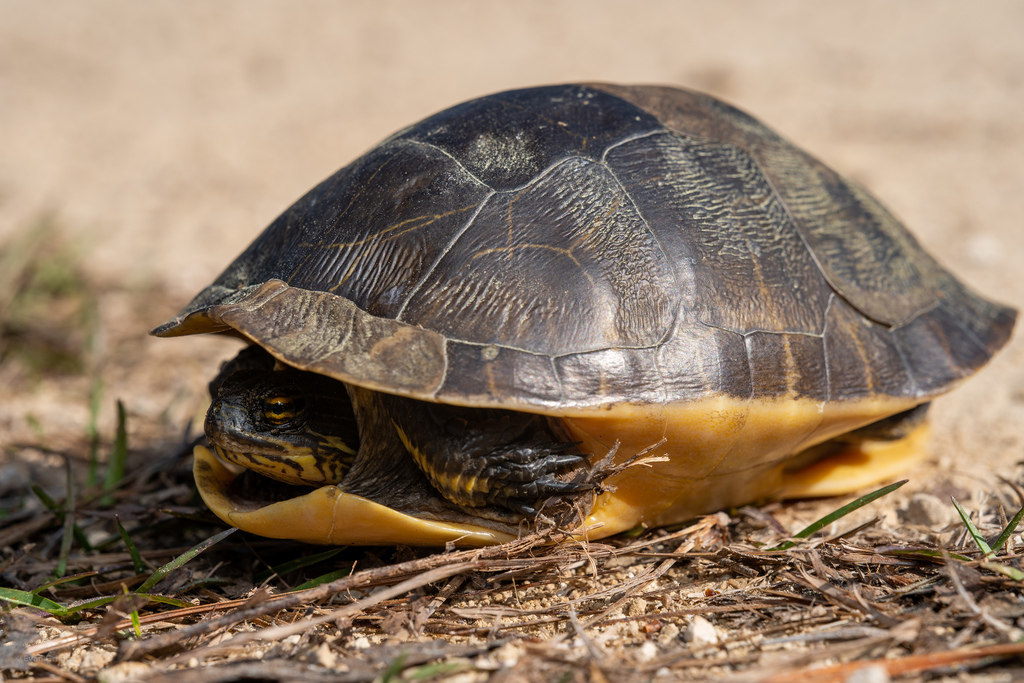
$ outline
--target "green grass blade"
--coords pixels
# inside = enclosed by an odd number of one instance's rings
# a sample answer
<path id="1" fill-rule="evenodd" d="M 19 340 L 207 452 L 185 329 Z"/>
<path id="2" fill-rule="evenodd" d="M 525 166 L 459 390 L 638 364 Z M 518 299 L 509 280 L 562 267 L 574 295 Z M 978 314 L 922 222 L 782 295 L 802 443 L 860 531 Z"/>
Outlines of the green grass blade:
<path id="1" fill-rule="evenodd" d="M 117 425 L 114 446 L 107 464 L 106 474 L 103 489 L 106 493 L 100 502 L 105 506 L 112 506 L 114 501 L 111 493 L 117 488 L 124 476 L 127 447 L 126 415 L 123 401 L 117 400 Z"/>
<path id="2" fill-rule="evenodd" d="M 972 558 L 956 553 L 937 550 L 925 549 L 893 549 L 886 550 L 881 554 L 902 557 L 921 557 L 942 562 L 946 556 L 956 560 L 966 562 L 973 562 Z"/>
<path id="3" fill-rule="evenodd" d="M 49 599 L 31 592 L 14 589 L 10 588 L 0 587 L 0 600 L 19 605 L 31 607 L 43 610 L 56 617 L 61 618 L 69 614 L 67 608 Z"/>
<path id="4" fill-rule="evenodd" d="M 0 587 L 0 600 L 23 606 L 40 609 L 58 618 L 63 619 L 83 610 L 96 609 L 112 603 L 122 596 L 103 596 L 72 604 L 66 607 L 52 600 L 34 593 L 10 588 Z M 151 594 L 132 594 L 154 602 L 167 604 L 180 609 L 184 609 L 194 606 L 190 603 L 169 597 Z"/>
<path id="5" fill-rule="evenodd" d="M 84 610 L 91 609 L 96 609 L 108 605 L 122 596 L 113 596 L 109 595 L 90 599 L 79 602 L 73 603 L 66 608 L 67 615 L 71 615 Z"/>
<path id="6" fill-rule="evenodd" d="M 269 579 L 275 575 L 282 577 L 292 572 L 305 567 L 314 565 L 331 558 L 341 552 L 345 548 L 334 548 L 323 552 L 289 561 L 260 572 L 254 577 L 254 583 L 260 584 Z"/>
<path id="7" fill-rule="evenodd" d="M 62 505 L 54 500 L 42 489 L 38 485 L 34 485 L 30 488 L 36 496 L 56 517 L 58 524 L 66 525 L 66 514 Z M 84 532 L 77 524 L 73 524 L 72 531 L 75 541 L 84 549 L 88 551 L 93 549 Z"/>
<path id="8" fill-rule="evenodd" d="M 170 562 L 157 569 L 135 592 L 140 593 L 145 593 L 171 572 L 187 563 L 206 550 L 236 531 L 236 528 L 229 528 L 198 544 Z"/>
<path id="9" fill-rule="evenodd" d="M 87 578 L 92 576 L 96 576 L 100 573 L 96 571 L 90 571 L 72 575 L 66 576 L 47 582 L 33 590 L 32 592 L 37 594 L 49 588 L 66 583 Z"/>
<path id="10" fill-rule="evenodd" d="M 85 551 L 90 551 L 94 549 L 89 541 L 87 536 L 80 526 L 76 523 L 72 525 L 72 534 L 77 544 Z"/>
<path id="11" fill-rule="evenodd" d="M 146 566 L 136 546 L 121 523 L 119 517 L 115 516 L 115 519 L 118 531 L 130 554 L 132 559 L 134 569 L 137 574 L 141 574 L 146 570 Z"/>
<path id="12" fill-rule="evenodd" d="M 1009 522 L 994 542 L 992 548 L 993 554 L 999 551 L 1005 545 L 1024 517 L 1024 507 L 1022 507 Z"/>
<path id="13" fill-rule="evenodd" d="M 31 485 L 31 490 L 47 509 L 57 517 L 59 523 L 62 523 L 64 518 L 64 511 L 61 505 L 49 496 L 42 488 L 37 485 Z"/>
<path id="14" fill-rule="evenodd" d="M 123 608 L 130 605 L 136 608 L 128 610 L 129 617 L 133 630 L 134 634 L 137 639 L 142 637 L 141 624 L 138 612 L 138 608 L 143 606 L 147 603 L 138 604 L 140 600 L 146 600 L 135 594 L 132 599 L 127 598 L 120 606 Z M 129 595 L 127 587 L 122 584 L 124 597 Z M 117 604 L 113 609 L 117 609 Z"/>
<path id="15" fill-rule="evenodd" d="M 394 681 L 399 680 L 404 667 L 404 663 L 407 658 L 406 652 L 398 655 L 386 669 L 382 673 L 379 679 L 381 683 L 391 683 Z"/>
<path id="16" fill-rule="evenodd" d="M 141 624 L 137 610 L 130 613 L 130 618 L 132 625 L 136 638 L 142 638 Z"/>
<path id="17" fill-rule="evenodd" d="M 182 600 L 160 595 L 147 593 L 145 594 L 134 593 L 133 595 L 145 598 L 152 602 L 167 604 L 180 609 L 185 609 L 193 607 L 195 606 L 193 604 Z"/>
<path id="18" fill-rule="evenodd" d="M 67 613 L 72 614 L 87 609 L 96 609 L 120 600 L 124 599 L 125 595 L 102 595 L 97 598 L 90 598 L 81 602 L 74 602 L 67 607 Z M 140 598 L 152 602 L 158 602 L 182 609 L 195 606 L 189 602 L 168 597 L 165 595 L 156 595 L 152 593 L 127 593 L 133 598 Z M 141 606 L 146 603 L 138 603 Z"/>
<path id="19" fill-rule="evenodd" d="M 1003 575 L 1015 581 L 1024 581 L 1024 572 L 1015 568 L 999 563 L 988 561 L 980 563 L 980 566 Z"/>
<path id="20" fill-rule="evenodd" d="M 421 666 L 406 672 L 403 676 L 404 679 L 410 681 L 423 681 L 437 679 L 444 677 L 448 677 L 460 672 L 474 670 L 473 665 L 468 662 L 438 662 Z"/>
<path id="21" fill-rule="evenodd" d="M 901 480 L 870 493 L 848 504 L 821 518 L 794 535 L 798 539 L 805 539 L 852 512 L 873 502 L 878 499 L 891 493 L 906 484 L 908 480 Z M 796 541 L 786 541 L 768 550 L 777 551 L 789 549 L 796 545 Z"/>
<path id="22" fill-rule="evenodd" d="M 331 582 L 351 574 L 351 568 L 344 568 L 320 576 L 305 582 L 296 587 L 294 590 L 297 591 L 313 588 L 322 584 Z"/>
<path id="23" fill-rule="evenodd" d="M 991 554 L 992 550 L 988 543 L 983 539 L 978 530 L 971 520 L 969 515 L 959 503 L 951 496 L 952 502 L 959 515 L 967 528 L 970 535 L 980 550 L 987 556 Z"/>

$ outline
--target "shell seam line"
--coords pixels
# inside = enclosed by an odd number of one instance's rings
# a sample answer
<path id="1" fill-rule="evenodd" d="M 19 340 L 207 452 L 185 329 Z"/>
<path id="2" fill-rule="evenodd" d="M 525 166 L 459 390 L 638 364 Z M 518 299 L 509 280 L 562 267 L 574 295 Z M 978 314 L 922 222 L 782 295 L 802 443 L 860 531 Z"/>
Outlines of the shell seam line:
<path id="1" fill-rule="evenodd" d="M 626 143 L 660 134 L 670 134 L 668 130 L 662 129 L 627 139 L 608 147 L 602 155 L 601 165 L 606 169 L 623 194 L 627 198 L 641 220 L 645 229 L 653 240 L 668 267 L 676 293 L 682 289 L 681 284 L 677 279 L 675 269 L 671 267 L 671 262 L 658 236 L 651 226 L 636 200 L 632 196 L 616 172 L 606 160 L 608 152 L 617 147 Z M 680 320 L 680 302 L 679 301 L 672 311 L 670 324 L 667 332 L 657 344 L 640 348 L 662 349 L 677 331 Z M 660 353 L 656 352 L 654 360 L 660 382 L 659 392 L 667 402 L 667 383 L 660 357 Z"/>
<path id="2" fill-rule="evenodd" d="M 628 190 L 623 184 L 613 168 L 601 161 L 600 165 L 607 170 L 609 174 L 625 196 L 629 201 L 642 221 L 645 229 L 651 237 L 665 260 L 666 265 L 671 264 L 671 261 L 665 251 L 658 236 L 651 227 L 649 222 Z M 672 318 L 676 318 L 676 313 L 674 313 Z M 676 282 L 677 289 L 680 283 Z"/>
<path id="3" fill-rule="evenodd" d="M 495 192 L 493 187 L 467 168 L 463 163 L 449 152 L 438 145 L 413 138 L 407 138 L 402 141 L 410 145 L 414 145 L 426 147 L 435 150 L 451 160 L 463 171 L 481 185 Z"/>
<path id="4" fill-rule="evenodd" d="M 636 134 L 609 145 L 602 153 L 599 163 L 606 164 L 606 158 L 609 152 L 623 145 L 639 140 L 657 135 L 672 135 L 672 131 L 662 126 L 658 129 Z"/>
<path id="5" fill-rule="evenodd" d="M 837 296 L 833 291 L 830 295 L 824 314 L 824 326 L 821 335 L 827 388 L 826 397 L 826 402 L 832 402 L 833 389 L 828 349 L 829 349 L 828 338 L 830 313 Z"/>
<path id="6" fill-rule="evenodd" d="M 558 158 L 535 174 L 526 182 L 519 185 L 501 189 L 497 189 L 479 179 L 476 175 L 466 169 L 466 173 L 495 193 L 508 194 L 519 192 L 532 186 L 548 175 L 555 169 L 562 165 L 576 160 L 580 160 L 592 163 L 602 163 L 589 157 L 577 154 L 573 154 Z M 465 169 L 464 165 L 454 156 L 442 148 L 432 143 L 413 139 L 404 141 L 410 143 L 436 150 L 448 157 L 461 168 Z"/>
<path id="7" fill-rule="evenodd" d="M 544 353 L 500 343 L 488 342 L 476 342 L 449 337 L 445 337 L 446 342 L 481 348 L 494 347 L 500 349 L 522 353 L 537 357 L 557 360 L 573 356 L 617 350 L 650 350 L 662 348 L 668 339 L 661 340 L 656 343 L 642 346 L 630 346 L 622 345 L 606 346 L 554 355 Z"/>
<path id="8" fill-rule="evenodd" d="M 824 326 L 822 332 L 817 333 L 813 332 L 782 330 L 776 330 L 754 329 L 744 332 L 696 319 L 698 323 L 706 327 L 738 335 L 745 339 L 749 336 L 755 334 L 795 335 L 812 337 L 817 338 L 822 338 L 824 334 Z M 834 292 L 829 296 L 836 296 Z"/>
<path id="9" fill-rule="evenodd" d="M 446 341 L 443 345 L 443 350 L 442 359 L 443 359 L 439 382 L 434 390 L 429 393 L 432 398 L 436 398 L 437 396 L 447 383 L 447 373 L 449 366 L 448 342 Z"/>
<path id="10" fill-rule="evenodd" d="M 749 400 L 753 400 L 755 396 L 756 392 L 754 384 L 754 376 L 753 357 L 750 348 L 750 341 L 746 335 L 740 335 L 743 342 L 743 347 L 747 362 L 748 375 L 750 390 L 748 397 Z"/>
<path id="11" fill-rule="evenodd" d="M 924 308 L 907 319 L 894 325 L 881 325 L 884 327 L 891 333 L 904 328 L 911 324 L 921 317 L 940 307 L 941 302 L 937 300 L 936 301 Z"/>
<path id="12" fill-rule="evenodd" d="M 749 157 L 759 171 L 792 225 L 794 230 L 822 277 L 835 294 L 839 296 L 855 310 L 874 322 L 889 327 L 880 321 L 867 314 L 842 295 L 841 290 L 828 274 L 819 258 L 809 243 L 792 211 L 770 176 L 755 155 L 735 145 L 731 145 Z"/>
<path id="13" fill-rule="evenodd" d="M 557 383 L 558 391 L 558 403 L 563 405 L 566 401 L 566 394 L 565 387 L 563 383 L 563 379 L 558 371 L 555 357 L 548 357 L 548 361 L 550 366 L 550 370 Z"/>
<path id="14" fill-rule="evenodd" d="M 963 331 L 968 337 L 983 353 L 986 357 L 991 357 L 988 347 L 977 337 L 974 331 L 964 326 L 958 316 L 950 315 L 949 320 Z M 942 307 L 942 301 L 938 300 L 930 306 L 926 308 L 909 320 L 891 328 L 894 331 L 905 327 L 918 319 L 918 318 Z"/>
<path id="15" fill-rule="evenodd" d="M 384 168 L 392 162 L 398 153 L 397 149 L 393 150 L 389 149 L 386 158 L 377 166 L 363 186 L 349 200 L 345 207 L 335 214 L 331 221 L 331 226 L 337 226 L 366 190 L 369 184 Z M 294 280 L 299 271 L 306 267 L 317 250 L 310 250 L 303 259 L 292 271 L 286 281 L 290 283 Z M 285 212 L 290 214 L 285 228 L 290 227 L 293 216 L 291 214 L 291 207 Z M 322 183 L 329 183 L 335 176 L 332 175 Z M 346 168 L 339 171 L 334 175 L 344 172 Z M 378 148 L 383 149 L 384 143 Z M 319 184 L 313 191 L 320 187 Z"/>
<path id="16" fill-rule="evenodd" d="M 477 208 L 464 225 L 452 238 L 427 269 L 407 296 L 396 314 L 394 319 L 401 321 L 405 310 L 412 299 L 421 288 L 436 268 L 439 262 L 449 253 L 456 243 L 471 226 L 488 202 L 497 194 L 510 194 L 523 191 L 551 173 L 556 168 L 575 159 L 582 159 L 596 163 L 584 157 L 569 157 L 559 160 L 544 169 L 527 183 L 517 187 L 499 191 L 492 188 L 490 193 L 484 196 Z M 455 163 L 464 168 L 460 162 L 445 151 L 433 144 L 415 140 L 410 140 L 409 142 L 435 149 L 451 158 Z M 483 184 L 487 187 L 491 186 Z"/>
<path id="17" fill-rule="evenodd" d="M 900 358 L 901 363 L 906 373 L 910 383 L 916 396 L 922 396 L 922 391 L 914 372 L 910 366 L 899 338 L 891 329 L 888 333 L 890 335 L 893 346 Z"/>
<path id="18" fill-rule="evenodd" d="M 950 316 L 954 324 L 958 326 L 971 340 L 978 348 L 982 350 L 985 356 L 992 357 L 987 347 L 976 335 L 974 331 L 964 325 L 957 316 Z M 936 308 L 941 307 L 941 302 L 936 302 Z"/>
<path id="19" fill-rule="evenodd" d="M 486 205 L 497 192 L 492 189 L 490 193 L 483 197 L 476 209 L 461 228 L 449 241 L 443 250 L 439 252 L 435 259 L 428 267 L 409 293 L 396 313 L 394 319 L 403 322 L 402 317 L 406 308 L 413 298 L 419 291 L 444 257 L 448 254 L 455 244 L 469 228 Z"/>

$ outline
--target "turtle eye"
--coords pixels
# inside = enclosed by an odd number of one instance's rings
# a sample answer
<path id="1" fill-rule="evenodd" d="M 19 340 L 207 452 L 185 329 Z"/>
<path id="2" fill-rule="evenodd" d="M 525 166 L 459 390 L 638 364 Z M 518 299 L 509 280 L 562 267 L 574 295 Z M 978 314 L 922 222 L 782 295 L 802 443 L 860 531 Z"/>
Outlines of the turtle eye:
<path id="1" fill-rule="evenodd" d="M 263 410 L 263 417 L 270 425 L 281 426 L 293 422 L 296 418 L 300 417 L 305 410 L 305 400 L 300 396 L 269 396 L 264 399 Z"/>

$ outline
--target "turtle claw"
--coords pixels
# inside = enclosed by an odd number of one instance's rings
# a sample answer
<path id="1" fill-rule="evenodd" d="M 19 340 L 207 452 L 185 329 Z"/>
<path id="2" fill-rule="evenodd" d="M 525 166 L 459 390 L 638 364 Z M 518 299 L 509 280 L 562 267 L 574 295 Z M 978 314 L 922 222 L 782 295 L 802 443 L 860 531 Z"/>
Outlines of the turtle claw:
<path id="1" fill-rule="evenodd" d="M 575 454 L 568 454 L 570 455 L 550 456 L 549 461 L 552 467 L 560 469 L 566 467 L 580 464 L 587 460 L 587 456 Z"/>
<path id="2" fill-rule="evenodd" d="M 549 497 L 559 495 L 563 495 L 587 491 L 593 488 L 593 484 L 589 482 L 583 482 L 579 483 L 551 478 L 545 480 L 537 481 L 535 486 L 538 497 Z"/>
<path id="3" fill-rule="evenodd" d="M 513 499 L 505 502 L 505 506 L 511 511 L 529 518 L 535 518 L 540 512 L 534 507 L 518 499 Z"/>
<path id="4" fill-rule="evenodd" d="M 584 481 L 566 481 L 556 476 L 586 464 L 588 459 L 586 455 L 575 453 L 554 454 L 576 446 L 576 444 L 557 444 L 541 446 L 521 446 L 489 454 L 480 460 L 488 461 L 476 475 L 476 486 L 482 494 L 483 504 L 495 504 L 534 519 L 539 513 L 535 503 L 551 498 L 581 493 L 591 490 L 594 484 L 588 478 Z"/>
<path id="5" fill-rule="evenodd" d="M 549 475 L 566 471 L 572 467 L 580 465 L 587 461 L 587 456 L 578 454 L 553 455 L 546 449 L 530 448 L 521 450 L 517 449 L 513 457 L 507 457 L 511 452 L 498 452 L 485 457 L 490 461 L 485 465 L 478 476 L 524 485 L 539 484 Z M 524 459 L 527 454 L 531 459 Z"/>

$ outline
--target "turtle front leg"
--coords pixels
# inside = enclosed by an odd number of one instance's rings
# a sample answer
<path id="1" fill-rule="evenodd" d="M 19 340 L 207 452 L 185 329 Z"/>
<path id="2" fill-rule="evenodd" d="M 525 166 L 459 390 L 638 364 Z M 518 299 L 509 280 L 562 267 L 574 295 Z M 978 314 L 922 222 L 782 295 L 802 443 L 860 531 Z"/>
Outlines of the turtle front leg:
<path id="1" fill-rule="evenodd" d="M 400 404 L 391 416 L 395 429 L 409 454 L 434 487 L 448 500 L 464 508 L 480 508 L 493 505 L 527 516 L 537 516 L 539 507 L 546 499 L 582 493 L 595 488 L 587 470 L 587 457 L 577 451 L 576 444 L 563 442 L 552 430 L 543 416 L 499 410 L 456 407 L 399 399 L 394 399 Z"/>

